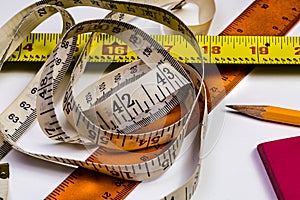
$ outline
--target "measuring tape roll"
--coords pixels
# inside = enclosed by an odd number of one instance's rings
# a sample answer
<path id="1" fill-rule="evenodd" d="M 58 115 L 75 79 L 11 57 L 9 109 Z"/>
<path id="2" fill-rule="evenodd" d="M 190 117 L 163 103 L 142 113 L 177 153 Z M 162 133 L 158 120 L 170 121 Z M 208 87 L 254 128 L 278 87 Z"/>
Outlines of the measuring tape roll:
<path id="1" fill-rule="evenodd" d="M 113 148 L 115 144 L 118 149 L 126 147 L 136 149 L 137 147 L 144 148 L 139 145 L 142 143 L 137 139 L 141 136 L 134 137 L 134 135 L 122 134 L 118 132 L 114 135 L 105 130 L 98 127 L 83 114 L 79 105 L 75 101 L 73 96 L 72 96 L 74 84 L 83 72 L 84 68 L 83 63 L 85 59 L 83 57 L 83 61 L 77 64 L 71 77 L 71 82 L 67 88 L 67 92 L 63 106 L 67 115 L 71 116 L 71 123 L 75 125 L 78 133 L 83 135 L 95 144 L 100 145 L 104 145 L 109 148 Z M 37 97 L 37 112 L 40 125 L 46 134 L 50 137 L 59 140 L 69 142 L 69 138 L 73 142 L 77 141 L 82 144 L 81 137 L 76 136 L 73 138 L 65 134 L 60 125 L 55 113 L 53 105 L 53 87 L 54 83 L 50 82 L 54 79 L 50 75 L 55 74 L 54 67 L 55 63 L 54 63 L 45 69 L 41 76 L 40 88 L 38 88 L 39 93 Z M 79 166 L 99 171 L 112 175 L 111 172 L 113 171 L 118 174 L 126 174 L 128 179 L 140 180 L 144 180 L 150 177 L 153 178 L 160 174 L 169 167 L 162 164 L 166 159 L 166 154 L 162 154 L 157 157 L 144 163 L 138 163 L 137 165 L 109 166 L 108 164 L 104 165 L 97 163 L 93 163 L 93 165 L 82 163 Z M 137 38 L 145 36 L 145 33 L 135 27 L 117 21 L 106 20 L 96 21 L 90 21 L 81 23 L 71 28 L 62 40 L 58 47 L 62 47 L 54 54 L 61 57 L 54 57 L 52 61 L 59 60 L 56 64 L 58 66 L 64 64 L 60 60 L 66 60 L 67 58 L 63 59 L 61 56 L 68 55 L 63 52 L 68 50 L 71 46 L 66 46 L 68 35 L 68 33 L 73 33 L 79 26 L 82 32 L 75 31 L 78 33 L 92 32 L 96 31 L 100 24 L 110 28 L 105 32 L 110 33 L 116 27 L 113 25 L 118 25 L 118 27 L 128 28 L 125 33 L 117 36 L 127 38 L 129 43 L 133 45 L 137 45 L 136 40 L 129 41 L 133 34 Z M 137 52 L 144 62 L 152 62 L 158 59 L 154 69 L 162 72 L 166 69 L 166 73 L 161 75 L 170 76 L 168 81 L 171 82 L 174 77 L 179 77 L 173 83 L 173 90 L 180 89 L 175 87 L 176 84 L 183 83 L 179 87 L 183 86 L 188 83 L 184 78 L 186 72 L 178 67 L 178 70 L 185 74 L 181 75 L 176 70 L 172 70 L 171 63 L 176 66 L 177 62 L 167 55 L 168 53 L 160 47 L 158 53 L 157 54 L 143 55 L 144 50 L 141 53 Z M 168 128 L 173 134 L 176 127 L 180 127 L 178 137 L 171 144 L 168 150 L 169 157 L 167 161 L 175 159 L 180 149 L 187 126 L 187 122 L 192 113 L 190 111 L 187 119 L 180 119 L 180 122 L 170 126 L 173 129 Z M 150 38 L 145 39 L 137 49 L 146 49 L 147 46 L 159 47 L 157 43 L 149 37 Z M 150 94 L 151 90 L 146 90 L 144 86 L 140 82 L 136 86 L 140 84 L 150 100 L 148 101 L 155 101 L 150 97 L 156 94 Z M 199 90 L 202 90 L 202 95 L 205 90 L 200 79 L 198 77 L 198 84 L 200 80 Z M 144 138 L 150 138 L 153 133 L 147 133 L 142 136 Z M 114 141 L 121 141 L 120 146 L 115 143 L 108 145 L 116 138 L 118 138 Z M 197 104 L 197 100 L 190 105 L 192 111 Z M 147 74 L 153 75 L 151 71 L 144 75 L 146 80 L 150 78 Z M 204 116 L 205 108 L 201 111 L 195 112 Z M 168 92 L 171 96 L 173 93 L 172 88 L 170 87 Z M 126 138 L 128 138 L 130 145 L 126 145 Z M 200 93 L 197 94 L 197 99 L 200 98 Z M 189 73 L 196 73 L 194 71 L 189 70 Z M 114 117 L 119 113 L 113 112 Z M 107 115 L 105 120 L 110 120 Z M 169 137 L 166 132 L 164 137 Z M 137 141 L 135 146 L 132 141 Z M 154 75 L 158 73 L 158 71 L 154 71 Z M 134 100 L 138 105 L 138 100 L 134 99 Z M 145 111 L 143 114 L 147 113 L 145 109 L 140 109 Z M 150 162 L 153 168 L 150 170 Z M 139 168 L 142 172 L 138 173 Z M 120 94 L 119 90 L 116 96 Z M 116 119 L 120 119 L 120 117 L 115 117 Z M 163 56 L 159 56 L 161 52 Z M 117 120 L 115 120 L 115 124 L 117 124 Z M 56 163 L 58 158 L 55 158 Z M 74 112 L 73 115 L 69 113 Z M 147 173 L 144 172 L 146 168 Z M 155 102 L 151 102 L 155 105 Z M 145 80 L 140 81 L 145 82 Z"/>
<path id="2" fill-rule="evenodd" d="M 197 35 L 206 35 L 208 31 L 214 15 L 215 11 L 215 6 L 214 1 L 208 0 L 184 0 L 178 1 L 162 0 L 158 1 L 154 0 L 130 0 L 130 2 L 132 2 L 144 4 L 149 5 L 149 4 L 161 7 L 168 6 L 167 10 L 179 12 L 184 5 L 190 3 L 197 5 L 199 14 L 198 15 L 198 24 L 188 25 L 189 29 L 192 30 L 193 33 Z M 105 17 L 112 19 L 125 21 L 127 22 L 134 18 L 134 16 L 130 15 L 124 15 L 124 13 L 119 13 L 114 11 L 110 13 Z M 172 30 L 167 28 L 168 27 L 163 27 L 165 33 L 170 34 L 176 34 L 176 32 L 172 32 Z"/>
<path id="3" fill-rule="evenodd" d="M 65 33 L 53 52 L 41 69 L 19 97 L 1 115 L 0 133 L 15 149 L 32 156 L 59 163 L 78 166 L 108 174 L 120 178 L 131 180 L 144 180 L 157 177 L 170 167 L 177 157 L 184 138 L 188 130 L 197 129 L 200 142 L 202 144 L 204 127 L 207 115 L 206 96 L 206 91 L 203 81 L 202 73 L 203 69 L 195 68 L 177 61 L 162 47 L 154 40 L 141 30 L 124 22 L 106 19 L 83 22 L 73 26 L 73 22 L 59 6 L 68 7 L 79 4 L 96 6 L 117 11 L 121 11 L 161 22 L 182 33 L 184 37 L 201 57 L 200 49 L 191 31 L 176 17 L 162 9 L 148 5 L 146 15 L 144 11 L 145 5 L 133 3 L 113 1 L 82 1 L 73 2 L 67 1 L 42 1 L 20 21 L 13 35 L 9 35 L 13 40 L 5 45 L 1 60 L 5 61 L 23 37 L 23 33 L 30 32 L 35 25 L 26 21 L 37 15 L 42 18 L 49 16 L 56 12 L 53 8 L 58 8 L 64 19 L 67 18 L 64 28 Z M 74 125 L 76 132 L 70 135 L 65 132 L 60 124 L 55 109 L 55 91 L 70 65 L 76 45 L 76 35 L 88 32 L 103 32 L 117 36 L 131 46 L 143 61 L 130 64 L 110 73 L 107 77 L 114 76 L 115 84 L 109 84 L 108 88 L 111 92 L 103 90 L 99 92 L 99 83 L 108 83 L 105 76 L 78 96 L 89 97 L 84 100 L 78 100 L 73 96 L 75 84 L 84 70 L 90 48 L 90 43 L 88 43 L 73 71 L 63 103 L 63 107 L 70 123 Z M 156 156 L 148 160 L 132 164 L 118 164 L 106 163 L 102 164 L 100 159 L 92 162 L 30 152 L 17 145 L 17 141 L 34 120 L 37 114 L 41 128 L 49 138 L 59 141 L 84 144 L 93 144 L 93 150 L 97 151 L 97 149 L 132 150 L 142 149 L 159 144 L 165 144 L 163 151 L 159 151 L 159 156 L 152 152 Z M 199 162 L 193 174 L 184 186 L 164 197 L 164 199 L 181 199 L 187 192 L 191 197 L 197 184 L 200 167 L 200 160 L 198 155 Z M 180 116 L 178 120 L 158 129 L 144 133 L 140 133 L 142 126 L 149 126 L 175 108 L 179 109 Z M 122 81 L 121 74 L 134 74 L 132 79 Z M 112 127 L 107 125 L 107 120 L 111 122 Z M 171 21 L 163 21 L 167 16 Z M 100 98 L 92 95 L 100 93 Z M 31 28 L 25 28 L 29 23 Z M 92 115 L 92 120 L 86 117 Z M 134 87 L 136 91 L 132 91 L 131 87 Z M 125 109 L 128 116 L 124 116 Z M 92 111 L 98 113 L 93 116 Z M 57 6 L 51 6 L 47 4 L 54 4 Z M 145 95 L 139 95 L 143 91 Z M 124 101 L 130 104 L 124 105 Z M 136 107 L 132 106 L 133 101 Z"/>

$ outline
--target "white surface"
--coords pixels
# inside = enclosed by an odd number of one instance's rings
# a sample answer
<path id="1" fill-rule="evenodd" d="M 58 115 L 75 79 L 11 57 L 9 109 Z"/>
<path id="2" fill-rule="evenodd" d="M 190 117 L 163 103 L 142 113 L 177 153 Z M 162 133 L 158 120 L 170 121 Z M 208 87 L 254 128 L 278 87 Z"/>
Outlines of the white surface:
<path id="1" fill-rule="evenodd" d="M 219 131 L 221 135 L 214 149 L 203 160 L 199 186 L 193 199 L 214 200 L 246 200 L 251 199 L 270 200 L 277 199 L 256 151 L 257 144 L 265 141 L 297 135 L 299 128 L 263 122 L 231 113 L 220 106 L 218 112 L 213 112 L 211 117 L 214 123 L 218 123 L 218 116 L 222 116 L 218 127 L 224 127 L 215 129 L 211 126 L 210 131 Z M 267 104 L 292 108 L 300 110 L 298 86 L 300 82 L 300 66 L 259 66 L 235 88 L 226 98 L 226 104 Z M 54 189 L 72 170 L 71 168 L 39 160 L 22 154 L 13 150 L 0 162 L 10 162 L 11 173 L 9 197 L 10 200 L 27 199 L 42 199 Z M 189 157 L 180 157 L 179 162 L 171 168 L 169 172 L 159 179 L 141 184 L 128 196 L 127 200 L 146 199 L 153 199 L 175 187 L 183 173 L 186 177 L 188 169 L 186 163 Z M 4 71 L 0 73 L 0 90 L 2 94 L 6 94 L 4 98 L 0 98 L 0 113 L 22 89 L 23 85 L 29 81 L 32 76 L 32 72 L 16 71 Z M 252 0 L 241 1 L 237 0 L 216 0 L 217 11 L 210 31 L 211 35 L 216 35 L 224 29 L 244 8 L 250 4 Z M 18 11 L 36 1 L 30 0 L 11 0 L 0 6 L 0 26 Z M 105 12 L 93 9 L 93 13 L 83 8 L 84 13 L 76 14 L 76 21 L 104 16 Z M 60 27 L 44 25 L 36 30 L 47 32 L 59 31 Z M 293 35 L 299 34 L 300 26 L 296 26 L 289 34 Z M 16 86 L 12 86 L 11 82 L 16 82 Z M 57 20 L 53 18 L 49 23 Z M 34 126 L 33 131 L 39 128 Z M 37 131 L 31 134 L 38 134 Z"/>

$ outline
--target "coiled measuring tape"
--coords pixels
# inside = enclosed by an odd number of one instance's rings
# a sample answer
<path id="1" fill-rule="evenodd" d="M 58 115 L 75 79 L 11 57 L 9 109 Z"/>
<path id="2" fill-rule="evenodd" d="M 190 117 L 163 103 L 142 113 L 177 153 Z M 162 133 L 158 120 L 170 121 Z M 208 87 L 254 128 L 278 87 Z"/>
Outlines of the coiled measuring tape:
<path id="1" fill-rule="evenodd" d="M 198 133 L 199 143 L 199 154 L 202 146 L 204 130 L 207 114 L 206 91 L 203 79 L 203 66 L 197 68 L 178 62 L 160 45 L 148 35 L 138 28 L 126 23 L 121 20 L 103 19 L 83 22 L 75 25 L 71 16 L 64 8 L 80 5 L 97 7 L 134 15 L 157 21 L 179 32 L 193 47 L 201 58 L 200 49 L 194 35 L 184 23 L 168 11 L 154 6 L 136 3 L 116 1 L 77 0 L 71 1 L 48 0 L 39 2 L 22 11 L 18 15 L 3 26 L 0 32 L 12 40 L 0 40 L 1 47 L 5 47 L 0 54 L 2 64 L 35 26 L 56 12 L 60 12 L 64 21 L 63 35 L 53 52 L 35 77 L 18 97 L 0 116 L 0 131 L 4 140 L 2 143 L 34 157 L 58 163 L 82 167 L 113 176 L 129 180 L 145 180 L 154 178 L 162 174 L 170 167 L 177 157 L 186 134 L 195 128 Z M 65 131 L 57 113 L 55 92 L 69 67 L 76 45 L 76 35 L 91 32 L 91 38 L 96 37 L 100 32 L 113 35 L 124 41 L 134 50 L 141 60 L 131 63 L 109 73 L 80 92 L 76 91 L 76 85 L 84 71 L 88 58 L 89 52 L 97 50 L 90 47 L 91 42 L 87 44 L 73 70 L 63 101 L 63 109 L 69 122 L 73 126 L 74 132 L 70 133 Z M 18 140 L 32 124 L 36 116 L 43 131 L 49 138 L 59 142 L 84 144 L 91 154 L 96 151 L 93 162 L 36 153 L 28 151 L 17 144 Z M 101 156 L 106 151 L 119 153 L 124 152 L 134 156 L 140 156 L 135 150 L 149 148 L 157 145 L 164 145 L 157 155 L 155 151 L 149 152 L 149 157 L 146 161 L 130 163 L 102 163 Z M 197 185 L 200 167 L 199 155 L 195 154 L 199 161 L 192 176 L 183 186 L 167 195 L 162 199 L 181 199 L 185 197 L 190 198 Z M 123 14 L 113 13 L 108 17 L 123 16 Z M 174 7 L 183 5 L 184 0 Z M 210 1 L 205 1 L 206 4 L 213 5 Z"/>

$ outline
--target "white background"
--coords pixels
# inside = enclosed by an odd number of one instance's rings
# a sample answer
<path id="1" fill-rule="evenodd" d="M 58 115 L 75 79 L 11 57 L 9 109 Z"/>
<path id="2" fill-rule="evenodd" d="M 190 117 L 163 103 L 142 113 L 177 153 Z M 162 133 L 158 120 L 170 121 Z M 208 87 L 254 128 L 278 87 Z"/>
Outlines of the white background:
<path id="1" fill-rule="evenodd" d="M 294 127 L 264 122 L 232 113 L 225 109 L 224 104 L 266 104 L 296 109 L 300 109 L 300 94 L 297 89 L 300 84 L 300 66 L 286 66 L 282 65 L 274 66 L 269 65 L 256 67 L 254 71 L 248 76 L 229 94 L 216 111 L 209 116 L 212 123 L 208 134 L 219 134 L 219 138 L 213 150 L 203 158 L 200 181 L 197 191 L 193 199 L 214 200 L 251 200 L 255 199 L 266 200 L 272 200 L 276 197 L 256 150 L 256 146 L 262 142 L 298 135 L 299 129 Z M 9 200 L 28 199 L 43 199 L 66 177 L 71 173 L 73 169 L 33 158 L 12 150 L 1 162 L 9 162 L 11 170 Z M 159 179 L 141 184 L 128 196 L 127 200 L 142 199 L 156 199 L 167 193 L 175 184 L 172 178 L 183 176 L 181 172 L 190 170 L 185 163 L 188 159 L 183 157 L 168 173 Z M 4 70 L 0 75 L 0 88 L 1 94 L 5 94 L 5 98 L 0 97 L 0 113 L 11 102 L 33 75 L 32 71 L 21 70 L 17 71 Z M 216 35 L 220 32 L 252 2 L 252 0 L 216 0 L 216 14 L 209 34 Z M 11 17 L 23 8 L 35 2 L 31 0 L 12 0 L 1 3 L 0 12 L 0 25 L 2 25 Z M 74 12 L 77 21 L 104 16 L 107 12 L 94 9 L 83 9 L 80 13 Z M 57 27 L 56 17 L 49 24 L 43 25 L 36 31 L 58 32 L 61 28 Z M 300 27 L 298 24 L 288 35 L 299 35 Z M 192 20 L 188 15 L 186 21 Z M 17 85 L 11 85 L 13 81 Z M 34 130 L 39 128 L 34 126 Z"/>

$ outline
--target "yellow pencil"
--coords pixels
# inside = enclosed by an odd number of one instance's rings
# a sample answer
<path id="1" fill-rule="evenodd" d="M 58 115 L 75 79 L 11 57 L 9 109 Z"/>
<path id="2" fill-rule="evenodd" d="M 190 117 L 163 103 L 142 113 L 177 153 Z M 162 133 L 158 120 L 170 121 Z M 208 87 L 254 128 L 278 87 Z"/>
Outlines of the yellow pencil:
<path id="1" fill-rule="evenodd" d="M 256 105 L 227 105 L 227 107 L 231 108 L 241 113 L 258 119 L 280 123 L 298 126 L 300 126 L 300 111 L 284 108 L 272 106 Z"/>

